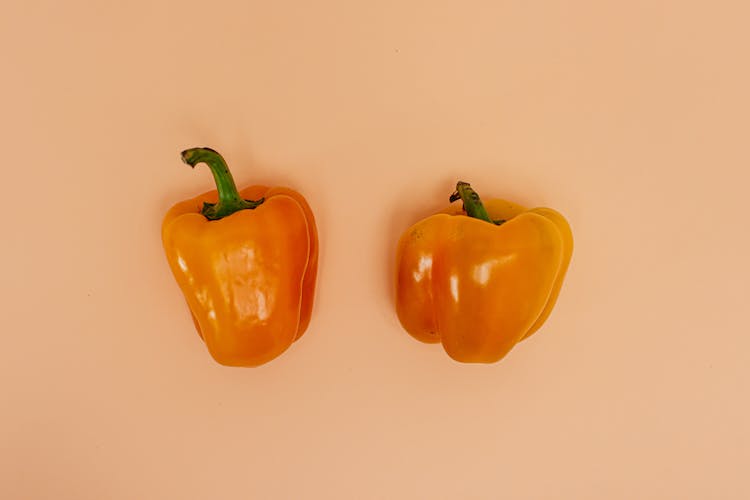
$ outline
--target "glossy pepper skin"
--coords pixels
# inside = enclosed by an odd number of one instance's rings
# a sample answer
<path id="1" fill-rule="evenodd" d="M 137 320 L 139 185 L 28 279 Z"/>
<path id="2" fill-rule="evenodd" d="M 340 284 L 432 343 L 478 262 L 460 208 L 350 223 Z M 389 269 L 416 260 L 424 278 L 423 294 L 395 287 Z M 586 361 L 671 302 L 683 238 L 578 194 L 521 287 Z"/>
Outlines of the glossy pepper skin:
<path id="1" fill-rule="evenodd" d="M 420 221 L 407 230 L 398 241 L 396 264 L 396 308 L 401 325 L 416 339 L 428 343 L 441 342 L 448 355 L 457 361 L 471 363 L 493 363 L 504 357 L 515 344 L 537 331 L 547 319 L 557 299 L 573 251 L 573 238 L 569 225 L 562 215 L 549 208 L 528 209 L 503 200 L 491 200 L 484 204 L 469 184 L 460 181 L 450 201 L 463 200 L 463 207 L 452 205 L 442 212 Z"/>
<path id="2" fill-rule="evenodd" d="M 257 366 L 276 358 L 304 333 L 309 323 L 313 305 L 318 261 L 318 239 L 314 216 L 307 202 L 298 192 L 282 187 L 251 186 L 238 192 L 224 160 L 218 153 L 208 148 L 195 148 L 182 152 L 183 161 L 192 166 L 205 162 L 212 170 L 218 189 L 176 204 L 167 212 L 162 225 L 162 241 L 170 268 L 187 301 L 197 330 L 214 359 L 220 364 L 230 366 Z"/>

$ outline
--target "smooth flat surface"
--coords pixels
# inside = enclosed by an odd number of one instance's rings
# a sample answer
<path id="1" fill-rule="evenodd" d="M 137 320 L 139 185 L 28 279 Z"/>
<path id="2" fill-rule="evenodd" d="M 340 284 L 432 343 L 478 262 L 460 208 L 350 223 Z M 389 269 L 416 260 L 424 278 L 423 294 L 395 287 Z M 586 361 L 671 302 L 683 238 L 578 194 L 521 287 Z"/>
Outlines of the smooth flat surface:
<path id="1" fill-rule="evenodd" d="M 749 85 L 747 3 L 722 1 L 362 2 L 171 2 L 138 0 L 108 7 L 106 2 L 5 2 L 0 22 L 3 218 L 0 274 L 4 345 L 0 353 L 0 497 L 10 499 L 402 498 L 545 499 L 750 498 L 749 368 L 750 226 L 747 218 Z M 172 203 L 211 188 L 209 170 L 183 166 L 178 151 L 203 144 L 223 151 L 240 184 L 288 185 L 303 192 L 316 212 L 322 247 L 317 304 L 309 332 L 281 358 L 258 369 L 227 369 L 214 364 L 200 341 L 163 256 L 159 233 L 162 216 Z M 457 179 L 470 181 L 482 195 L 558 209 L 569 218 L 577 246 L 560 302 L 544 329 L 495 366 L 454 364 L 437 346 L 420 345 L 399 328 L 392 305 L 392 258 L 397 237 L 410 223 L 444 205 Z"/>

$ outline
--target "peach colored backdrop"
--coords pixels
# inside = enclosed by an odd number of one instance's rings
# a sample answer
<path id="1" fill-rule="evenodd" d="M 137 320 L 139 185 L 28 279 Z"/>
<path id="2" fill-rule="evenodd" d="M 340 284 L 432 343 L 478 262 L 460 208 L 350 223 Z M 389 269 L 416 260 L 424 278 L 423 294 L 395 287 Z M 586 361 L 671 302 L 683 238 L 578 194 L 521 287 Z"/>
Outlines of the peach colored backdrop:
<path id="1" fill-rule="evenodd" d="M 0 353 L 0 497 L 7 499 L 205 499 L 286 498 L 741 499 L 750 497 L 749 298 L 750 226 L 748 222 L 750 79 L 746 1 L 343 1 L 13 1 L 3 3 L 0 25 L 3 241 L 0 262 L 3 347 Z M 181 148 L 209 145 L 225 153 L 239 183 L 283 184 L 302 190 L 317 214 L 322 248 L 317 304 L 309 333 L 280 359 L 258 369 L 227 369 L 213 363 L 197 335 L 163 256 L 159 232 L 161 217 L 172 203 L 210 188 L 212 179 L 205 167 L 192 171 L 178 160 Z M 556 208 L 568 216 L 576 236 L 576 252 L 558 306 L 544 329 L 496 366 L 468 366 L 454 363 L 437 347 L 418 344 L 399 328 L 392 305 L 392 254 L 398 234 L 418 218 L 443 205 L 458 178 L 472 182 L 483 195 Z"/>

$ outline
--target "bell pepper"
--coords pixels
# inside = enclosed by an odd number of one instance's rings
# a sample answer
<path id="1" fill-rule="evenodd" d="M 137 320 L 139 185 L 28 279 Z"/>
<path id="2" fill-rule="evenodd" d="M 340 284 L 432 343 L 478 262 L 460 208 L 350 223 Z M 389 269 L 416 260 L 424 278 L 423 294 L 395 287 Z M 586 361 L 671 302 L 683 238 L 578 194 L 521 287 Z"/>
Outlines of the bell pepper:
<path id="1" fill-rule="evenodd" d="M 313 304 L 318 260 L 318 239 L 314 216 L 304 197 L 294 190 L 282 187 L 252 186 L 239 191 L 223 158 L 218 152 L 208 148 L 192 148 L 181 153 L 183 161 L 191 167 L 203 162 L 211 169 L 217 189 L 176 204 L 167 212 L 162 225 L 162 240 L 169 266 L 189 306 L 195 326 L 213 358 L 220 364 L 230 366 L 257 366 L 276 358 L 305 333 L 309 323 Z"/>
<path id="2" fill-rule="evenodd" d="M 396 262 L 396 307 L 399 320 L 405 330 L 415 338 L 426 343 L 441 343 L 448 355 L 457 361 L 472 363 L 493 363 L 504 357 L 513 346 L 539 329 L 548 317 L 557 299 L 572 255 L 573 241 L 571 230 L 563 215 L 549 208 L 536 208 L 529 210 L 519 205 L 498 199 L 489 200 L 486 205 L 468 183 L 458 182 L 450 201 L 462 200 L 463 206 L 450 205 L 446 210 L 417 222 L 404 233 L 398 242 Z"/>

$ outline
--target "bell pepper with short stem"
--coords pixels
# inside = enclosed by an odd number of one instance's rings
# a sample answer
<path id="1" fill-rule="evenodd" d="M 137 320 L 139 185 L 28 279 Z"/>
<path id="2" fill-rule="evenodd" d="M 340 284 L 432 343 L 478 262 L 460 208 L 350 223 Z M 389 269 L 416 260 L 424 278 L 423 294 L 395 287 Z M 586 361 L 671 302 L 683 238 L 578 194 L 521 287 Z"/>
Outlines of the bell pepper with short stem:
<path id="1" fill-rule="evenodd" d="M 441 343 L 449 356 L 460 362 L 491 363 L 502 359 L 515 344 L 537 331 L 548 317 L 558 297 L 573 251 L 573 238 L 569 225 L 563 216 L 551 208 L 536 208 L 528 210 L 519 205 L 502 200 L 490 200 L 485 204 L 467 182 L 458 182 L 450 201 L 462 200 L 463 206 L 453 206 L 415 224 L 404 233 L 398 242 L 396 265 L 396 309 L 401 324 L 414 338 L 427 343 Z"/>
<path id="2" fill-rule="evenodd" d="M 276 358 L 304 333 L 308 326 L 312 310 L 318 262 L 318 239 L 314 216 L 307 202 L 298 192 L 282 187 L 253 186 L 238 191 L 225 162 L 219 153 L 209 148 L 193 148 L 182 152 L 182 160 L 192 167 L 200 163 L 208 164 L 218 189 L 177 204 L 168 211 L 162 225 L 162 240 L 171 270 L 188 303 L 197 330 L 214 359 L 221 364 L 231 366 L 257 366 Z"/>

